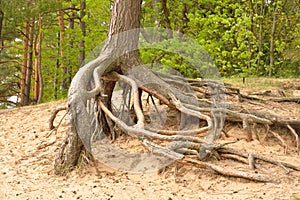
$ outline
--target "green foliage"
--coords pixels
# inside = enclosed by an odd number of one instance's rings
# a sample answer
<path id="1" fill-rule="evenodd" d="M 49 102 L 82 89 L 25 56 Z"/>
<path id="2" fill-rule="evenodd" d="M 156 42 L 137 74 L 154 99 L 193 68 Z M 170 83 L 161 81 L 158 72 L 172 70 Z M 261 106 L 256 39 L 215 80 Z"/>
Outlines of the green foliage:
<path id="1" fill-rule="evenodd" d="M 174 34 L 166 32 L 162 34 L 155 44 L 150 41 L 142 43 L 141 56 L 143 61 L 155 70 L 166 71 L 174 69 L 186 77 L 211 77 L 214 73 L 211 66 L 215 64 L 222 76 L 266 76 L 270 68 L 271 40 L 274 39 L 274 65 L 272 71 L 273 77 L 300 77 L 300 71 L 300 6 L 298 1 L 236 0 L 232 1 L 228 0 L 219 1 L 209 0 L 200 0 L 166 1 L 167 12 L 163 10 L 162 1 L 157 0 L 153 1 L 142 1 L 142 17 L 141 22 L 143 27 L 165 28 L 170 27 Z M 0 63 L 0 75 L 1 81 L 0 90 L 0 97 L 18 93 L 21 73 L 21 64 L 23 60 L 23 32 L 27 20 L 34 20 L 36 25 L 38 16 L 42 14 L 43 27 L 39 30 L 36 26 L 33 32 L 36 38 L 39 32 L 43 32 L 42 53 L 42 70 L 44 86 L 44 94 L 43 101 L 49 101 L 55 99 L 65 98 L 68 90 L 61 87 L 63 79 L 71 79 L 82 63 L 78 63 L 78 57 L 80 50 L 79 45 L 84 39 L 85 45 L 86 62 L 99 55 L 99 49 L 105 40 L 108 29 L 112 0 L 86 0 L 85 16 L 80 20 L 80 4 L 83 0 L 61 0 L 61 4 L 56 0 L 18 1 L 2 0 L 0 4 L 0 10 L 4 12 L 1 40 L 5 46 L 10 46 L 10 48 L 1 49 L 0 60 L 17 60 L 18 62 Z M 58 10 L 63 9 L 64 15 L 65 29 L 63 42 L 59 40 Z M 83 35 L 79 25 L 80 21 L 86 22 L 86 36 Z M 71 75 L 67 78 L 61 67 L 67 67 Z M 74 17 L 74 28 L 69 27 L 69 20 Z M 275 24 L 275 32 L 272 38 L 272 28 Z M 75 5 L 75 9 L 70 9 L 71 3 Z M 181 39 L 178 33 L 186 35 Z M 59 52 L 63 50 L 63 58 Z"/>
<path id="2" fill-rule="evenodd" d="M 225 75 L 243 74 L 247 76 L 256 75 L 265 75 L 269 68 L 270 46 L 270 34 L 273 13 L 274 13 L 273 5 L 264 3 L 264 7 L 262 7 L 261 1 L 252 1 L 252 4 L 248 1 L 216 1 L 212 2 L 206 1 L 198 1 L 197 7 L 202 9 L 192 9 L 189 13 L 189 29 L 188 34 L 196 39 L 210 54 L 214 59 L 221 73 Z M 274 74 L 281 76 L 285 76 L 300 68 L 293 65 L 284 56 L 286 51 L 296 48 L 291 48 L 290 44 L 294 42 L 295 35 L 299 37 L 299 29 L 296 30 L 293 28 L 299 24 L 299 12 L 295 9 L 290 9 L 292 5 L 283 5 L 278 2 L 276 13 L 275 52 L 275 69 Z"/>

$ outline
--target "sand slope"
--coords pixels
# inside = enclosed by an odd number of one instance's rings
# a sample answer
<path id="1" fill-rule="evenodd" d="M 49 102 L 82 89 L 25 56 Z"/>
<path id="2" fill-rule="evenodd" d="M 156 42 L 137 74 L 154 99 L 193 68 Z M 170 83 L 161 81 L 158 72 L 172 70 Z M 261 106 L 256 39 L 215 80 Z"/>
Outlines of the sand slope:
<path id="1" fill-rule="evenodd" d="M 91 163 L 83 169 L 79 169 L 74 171 L 66 177 L 57 176 L 53 174 L 53 164 L 61 142 L 66 133 L 66 122 L 64 121 L 57 134 L 53 134 L 48 138 L 44 137 L 48 134 L 48 120 L 52 110 L 56 106 L 65 104 L 61 101 L 42 105 L 4 110 L 0 110 L 0 199 L 164 199 L 168 200 L 173 199 L 291 199 L 292 195 L 296 194 L 300 196 L 300 172 L 293 172 L 286 174 L 281 168 L 266 165 L 262 166 L 266 172 L 274 177 L 281 177 L 283 181 L 279 184 L 269 183 L 256 183 L 241 179 L 229 178 L 214 174 L 207 170 L 184 166 L 184 167 L 175 164 L 160 174 L 128 174 L 111 170 L 100 164 Z M 241 136 L 241 141 L 233 145 L 242 149 L 248 148 L 260 153 L 296 164 L 300 164 L 300 157 L 291 149 L 285 157 L 282 147 L 275 142 L 269 141 L 267 146 L 262 146 L 256 141 L 248 143 Z M 233 161 L 225 161 L 222 165 L 234 168 L 241 168 L 241 165 Z M 239 130 L 234 131 L 230 134 L 240 136 Z M 64 114 L 60 112 L 58 119 Z"/>

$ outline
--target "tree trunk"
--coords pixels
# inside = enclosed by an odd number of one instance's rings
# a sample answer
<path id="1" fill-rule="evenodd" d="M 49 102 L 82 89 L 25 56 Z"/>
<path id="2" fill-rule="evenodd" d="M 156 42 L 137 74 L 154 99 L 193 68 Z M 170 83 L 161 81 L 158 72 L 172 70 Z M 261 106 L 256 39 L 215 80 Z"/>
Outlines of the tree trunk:
<path id="1" fill-rule="evenodd" d="M 69 20 L 68 18 L 69 28 L 72 30 L 74 30 L 75 22 L 75 15 L 73 10 L 75 9 L 75 5 L 74 5 L 71 0 L 70 3 L 70 7 L 72 11 L 72 13 L 70 15 Z M 73 74 L 73 69 L 71 60 L 69 58 L 68 65 L 68 83 L 70 84 L 72 80 Z M 69 44 L 70 48 L 73 49 L 74 47 L 74 41 L 73 41 L 71 33 L 68 34 Z"/>
<path id="2" fill-rule="evenodd" d="M 54 75 L 53 88 L 54 90 L 53 97 L 55 100 L 59 97 L 57 96 L 58 94 L 58 71 L 60 67 L 60 58 L 59 60 L 60 54 L 60 32 L 58 32 L 57 39 L 57 52 L 56 65 L 56 69 Z"/>
<path id="3" fill-rule="evenodd" d="M 34 29 L 35 25 L 34 21 L 35 21 L 33 18 L 29 26 L 29 35 L 28 44 L 27 65 L 26 74 L 25 85 L 25 89 L 24 93 L 26 97 L 24 100 L 24 105 L 28 105 L 30 102 L 31 81 L 32 70 L 33 66 L 33 51 Z"/>
<path id="4" fill-rule="evenodd" d="M 170 13 L 168 8 L 167 5 L 167 0 L 161 0 L 161 5 L 163 16 L 164 27 L 168 29 L 168 38 L 172 38 L 173 37 L 172 32 L 171 22 L 169 18 Z"/>
<path id="5" fill-rule="evenodd" d="M 0 43 L 1 45 L 0 50 L 0 54 L 1 54 L 3 46 L 4 46 L 3 42 L 4 42 L 2 38 L 2 29 L 3 25 L 4 13 L 1 9 L 0 12 Z M 0 0 L 0 4 L 1 6 L 1 2 Z"/>
<path id="6" fill-rule="evenodd" d="M 131 50 L 137 49 L 139 36 L 141 1 L 133 0 L 115 0 L 112 9 L 109 31 L 106 42 L 98 58 L 82 67 L 78 72 L 73 79 L 69 90 L 68 101 L 68 106 L 70 115 L 69 128 L 69 134 L 62 146 L 60 154 L 55 163 L 55 172 L 59 174 L 71 169 L 77 164 L 80 154 L 86 150 L 90 151 L 90 140 L 93 133 L 101 131 L 94 128 L 95 117 L 99 119 L 98 112 L 91 110 L 89 114 L 83 107 L 90 102 L 96 101 L 99 94 L 105 99 L 104 102 L 109 108 L 114 85 L 114 81 L 106 81 L 100 82 L 101 75 L 114 71 L 124 74 L 133 66 L 141 64 L 139 53 Z M 100 119 L 103 130 L 110 131 L 108 121 L 100 111 Z M 99 86 L 101 86 L 102 90 L 99 92 Z M 79 109 L 83 112 L 78 113 Z M 99 73 L 95 75 L 95 71 Z"/>
<path id="7" fill-rule="evenodd" d="M 68 89 L 68 77 L 67 79 L 68 71 L 66 64 L 65 66 L 64 48 L 64 38 L 65 28 L 64 17 L 64 13 L 62 9 L 59 9 L 58 14 L 58 21 L 60 32 L 60 47 L 59 45 L 60 51 L 60 67 L 62 71 L 62 78 L 61 85 L 62 89 Z M 57 0 L 57 1 L 61 6 L 61 0 Z"/>
<path id="8" fill-rule="evenodd" d="M 276 23 L 277 7 L 275 4 L 275 9 L 273 11 L 273 16 L 271 32 L 270 39 L 270 59 L 269 74 L 268 72 L 269 77 L 271 77 L 273 72 L 274 66 L 274 61 L 275 57 L 274 59 L 275 49 L 275 39 Z"/>
<path id="9" fill-rule="evenodd" d="M 78 57 L 78 64 L 80 68 L 84 62 L 85 56 L 85 43 L 86 29 L 86 23 L 84 22 L 84 18 L 86 14 L 85 13 L 86 6 L 86 2 L 87 1 L 83 0 L 80 3 L 80 27 L 82 35 L 82 39 L 79 45 L 79 49 L 80 51 Z"/>
<path id="10" fill-rule="evenodd" d="M 20 103 L 22 106 L 26 105 L 26 102 L 28 102 L 28 95 L 27 97 L 25 91 L 26 86 L 27 68 L 28 61 L 27 63 L 28 57 L 28 52 L 29 38 L 29 34 L 30 24 L 29 20 L 26 20 L 24 32 L 24 47 L 23 60 L 21 74 L 20 92 Z"/>
<path id="11" fill-rule="evenodd" d="M 38 21 L 39 31 L 39 32 L 35 46 L 35 63 L 34 61 L 35 68 L 34 66 L 35 72 L 35 76 L 34 95 L 34 101 L 38 103 L 40 103 L 42 98 L 43 92 L 43 84 L 41 68 L 41 53 L 42 47 L 41 49 L 43 35 L 42 30 L 42 18 L 40 13 Z"/>
<path id="12" fill-rule="evenodd" d="M 248 37 L 247 40 L 248 38 L 248 51 L 250 56 L 249 56 L 248 60 L 247 71 L 247 75 L 251 74 L 248 72 L 251 70 L 252 66 L 252 60 L 253 54 L 252 50 L 253 46 L 252 37 Z M 253 2 L 251 1 L 249 1 L 250 13 L 250 21 L 251 19 L 250 24 L 251 22 L 250 29 L 251 33 L 254 33 L 254 13 Z"/>
<path id="13" fill-rule="evenodd" d="M 263 0 L 261 2 L 260 14 L 261 18 L 259 20 L 259 34 L 258 32 L 259 36 L 259 41 L 257 58 L 256 75 L 257 77 L 259 74 L 260 70 L 261 54 L 263 51 L 263 22 L 265 14 L 265 1 Z"/>

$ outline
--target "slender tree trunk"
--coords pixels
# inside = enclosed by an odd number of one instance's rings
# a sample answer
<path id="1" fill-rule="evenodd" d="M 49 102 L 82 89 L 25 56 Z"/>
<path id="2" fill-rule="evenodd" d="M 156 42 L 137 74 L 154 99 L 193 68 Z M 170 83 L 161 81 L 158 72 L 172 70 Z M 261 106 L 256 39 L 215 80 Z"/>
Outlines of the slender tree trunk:
<path id="1" fill-rule="evenodd" d="M 56 69 L 54 75 L 53 87 L 54 89 L 53 97 L 55 100 L 59 97 L 57 96 L 58 94 L 58 71 L 60 67 L 60 58 L 59 60 L 60 54 L 60 41 L 61 43 L 60 36 L 61 38 L 60 33 L 61 32 L 58 32 L 57 37 L 57 54 L 56 65 Z"/>
<path id="2" fill-rule="evenodd" d="M 172 38 L 173 36 L 172 31 L 170 30 L 172 30 L 170 18 L 168 17 L 170 17 L 170 13 L 168 8 L 167 5 L 167 0 L 161 0 L 161 5 L 163 17 L 164 27 L 168 29 L 169 30 L 168 33 L 168 38 Z"/>
<path id="3" fill-rule="evenodd" d="M 265 12 L 265 1 L 263 0 L 261 2 L 260 15 L 261 17 L 259 21 L 259 37 L 258 35 L 259 40 L 257 59 L 256 74 L 258 77 L 260 70 L 261 54 L 263 51 L 263 23 Z"/>
<path id="4" fill-rule="evenodd" d="M 62 9 L 61 8 L 58 12 L 58 21 L 60 32 L 60 47 L 59 45 L 60 51 L 60 67 L 62 71 L 62 78 L 61 85 L 62 89 L 68 89 L 68 78 L 67 80 L 68 71 L 67 67 L 65 64 L 64 47 L 64 38 L 65 28 L 64 17 L 64 13 Z M 57 1 L 61 6 L 61 0 L 57 0 Z"/>
<path id="5" fill-rule="evenodd" d="M 188 15 L 189 9 L 187 4 L 183 2 L 182 16 L 181 20 L 182 18 L 182 23 L 184 23 L 180 26 L 180 30 L 179 31 L 184 34 L 186 30 L 188 27 L 189 20 Z"/>
<path id="6" fill-rule="evenodd" d="M 248 37 L 248 50 L 250 57 L 249 55 L 247 69 L 248 69 L 247 72 L 249 76 L 249 71 L 252 67 L 252 60 L 253 54 L 252 50 L 253 46 L 252 42 L 252 38 Z M 254 33 L 254 11 L 253 4 L 252 0 L 250 2 L 249 0 L 250 6 L 250 21 L 251 19 L 250 29 L 251 33 Z"/>
<path id="7" fill-rule="evenodd" d="M 86 23 L 84 22 L 84 18 L 86 14 L 85 12 L 86 6 L 86 2 L 87 1 L 83 0 L 80 3 L 80 27 L 82 35 L 82 39 L 79 45 L 79 49 L 80 51 L 78 57 L 78 63 L 79 67 L 81 67 L 84 61 L 85 57 L 85 44 L 86 28 Z"/>
<path id="8" fill-rule="evenodd" d="M 3 25 L 4 13 L 1 9 L 0 11 L 0 43 L 1 45 L 0 50 L 0 54 L 1 54 L 3 46 L 4 46 L 4 42 L 2 36 L 2 29 Z M 0 4 L 1 6 L 1 2 L 0 0 Z"/>
<path id="9" fill-rule="evenodd" d="M 25 24 L 24 37 L 24 47 L 23 60 L 21 74 L 20 92 L 20 103 L 22 106 L 26 105 L 25 102 L 29 101 L 25 99 L 29 98 L 28 97 L 25 92 L 26 84 L 27 71 L 27 67 L 28 61 L 27 63 L 28 57 L 29 36 L 30 24 L 29 20 L 26 20 Z"/>
<path id="10" fill-rule="evenodd" d="M 43 35 L 42 30 L 42 18 L 40 13 L 38 21 L 39 31 L 39 32 L 36 43 L 35 52 L 35 68 L 34 66 L 35 72 L 35 76 L 34 95 L 34 101 L 37 101 L 35 102 L 40 103 L 42 98 L 43 92 L 43 84 L 41 68 L 41 53 L 42 47 L 41 49 Z"/>
<path id="11" fill-rule="evenodd" d="M 273 72 L 274 64 L 275 45 L 275 39 L 276 23 L 276 16 L 277 8 L 275 8 L 275 10 L 273 12 L 273 16 L 271 32 L 270 39 L 270 60 L 269 73 L 269 77 L 271 77 Z"/>
<path id="12" fill-rule="evenodd" d="M 29 26 L 29 33 L 28 48 L 28 52 L 27 57 L 28 55 L 27 62 L 26 76 L 25 83 L 25 90 L 24 92 L 26 97 L 24 101 L 24 105 L 28 105 L 30 102 L 29 103 L 30 98 L 31 80 L 32 71 L 33 65 L 33 47 L 34 29 L 35 25 L 34 21 L 35 21 L 33 18 Z"/>
<path id="13" fill-rule="evenodd" d="M 71 60 L 69 58 L 68 60 L 68 83 L 70 84 L 72 80 L 73 74 L 73 68 L 72 64 L 73 65 Z M 73 30 L 74 30 L 75 20 L 75 15 L 73 11 L 72 12 L 68 20 L 68 24 L 70 29 Z M 71 33 L 68 34 L 69 44 L 70 48 L 73 49 L 74 47 L 74 41 L 73 41 Z M 70 6 L 71 10 L 74 10 L 75 9 L 75 5 L 74 5 L 71 0 L 70 2 Z"/>

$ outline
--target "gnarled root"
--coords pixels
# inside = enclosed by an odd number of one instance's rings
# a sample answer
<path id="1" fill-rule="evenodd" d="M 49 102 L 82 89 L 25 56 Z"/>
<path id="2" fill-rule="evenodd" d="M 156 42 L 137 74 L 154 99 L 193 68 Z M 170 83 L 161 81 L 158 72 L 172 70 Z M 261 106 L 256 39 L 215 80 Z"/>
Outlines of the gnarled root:
<path id="1" fill-rule="evenodd" d="M 231 169 L 227 169 L 218 165 L 209 163 L 210 157 L 214 157 L 218 159 L 233 159 L 249 165 L 252 170 L 256 168 L 255 160 L 261 160 L 281 167 L 285 170 L 291 169 L 299 171 L 300 168 L 291 164 L 278 161 L 256 154 L 244 152 L 237 150 L 223 147 L 226 145 L 217 145 L 216 143 L 223 128 L 224 121 L 236 123 L 242 123 L 249 140 L 252 140 L 252 133 L 256 132 L 257 124 L 268 127 L 267 133 L 270 132 L 277 138 L 278 138 L 286 150 L 287 146 L 283 139 L 269 128 L 279 119 L 271 115 L 260 113 L 250 110 L 246 110 L 238 106 L 222 103 L 215 101 L 221 98 L 220 91 L 230 95 L 236 95 L 248 101 L 257 101 L 257 99 L 241 95 L 239 90 L 235 90 L 226 85 L 224 86 L 218 82 L 214 81 L 190 80 L 187 82 L 181 77 L 152 72 L 149 69 L 146 73 L 157 82 L 163 83 L 166 85 L 151 85 L 141 84 L 143 77 L 139 77 L 139 74 L 130 77 L 113 72 L 104 75 L 100 78 L 113 88 L 116 82 L 124 82 L 131 87 L 127 108 L 132 108 L 137 120 L 135 124 L 130 125 L 114 114 L 111 104 L 111 92 L 95 93 L 93 97 L 88 97 L 86 101 L 80 101 L 76 102 L 76 108 L 70 108 L 70 124 L 69 135 L 63 143 L 55 164 L 55 170 L 57 174 L 61 174 L 65 169 L 73 167 L 77 164 L 80 153 L 84 150 L 90 151 L 90 142 L 95 139 L 103 137 L 114 133 L 118 129 L 130 136 L 140 139 L 141 143 L 151 152 L 165 156 L 184 164 L 192 165 L 198 167 L 205 167 L 223 175 L 244 178 L 255 181 L 270 182 L 274 182 L 279 181 L 267 176 L 248 172 L 243 172 Z M 142 107 L 140 90 L 159 100 L 167 107 L 201 122 L 195 127 L 178 130 L 162 129 L 162 130 L 147 126 L 145 118 L 145 113 Z M 89 128 L 86 135 L 79 137 L 78 129 L 85 130 L 82 121 L 78 121 L 78 115 L 82 115 L 80 119 L 90 123 Z M 91 91 L 102 91 L 104 86 L 98 83 L 96 87 Z M 293 127 L 288 127 L 298 141 L 297 134 Z M 195 95 L 185 88 L 188 86 L 193 88 L 196 93 Z M 212 100 L 200 99 L 202 96 L 211 97 Z M 226 120 L 221 118 L 226 115 Z M 156 102 L 152 99 L 153 104 Z M 299 145 L 297 141 L 297 149 Z M 209 89 L 211 93 L 207 92 Z"/>

